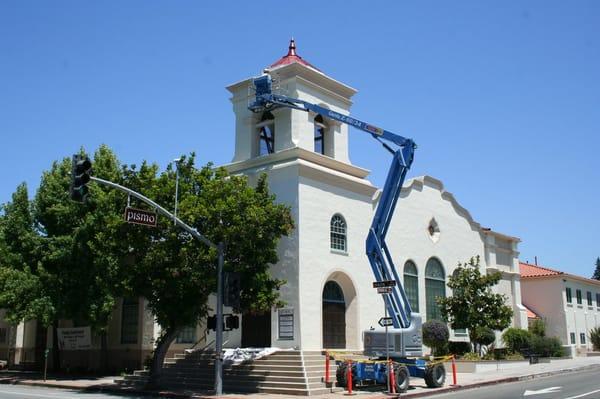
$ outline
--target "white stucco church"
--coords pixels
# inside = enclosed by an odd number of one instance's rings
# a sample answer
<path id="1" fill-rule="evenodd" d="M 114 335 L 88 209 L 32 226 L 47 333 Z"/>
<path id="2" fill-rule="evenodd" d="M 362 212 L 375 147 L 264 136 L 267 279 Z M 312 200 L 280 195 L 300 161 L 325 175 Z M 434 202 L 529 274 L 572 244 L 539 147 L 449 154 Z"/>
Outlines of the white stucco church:
<path id="1" fill-rule="evenodd" d="M 247 109 L 252 97 L 252 77 L 228 86 L 235 116 L 235 151 L 232 162 L 224 166 L 233 174 L 246 174 L 252 182 L 263 172 L 268 175 L 270 188 L 279 201 L 291 205 L 296 227 L 292 235 L 282 240 L 279 249 L 280 262 L 272 267 L 272 274 L 287 281 L 280 294 L 287 305 L 264 316 L 243 316 L 241 332 L 234 332 L 229 338 L 229 345 L 253 346 L 296 347 L 304 350 L 329 349 L 362 350 L 362 331 L 375 325 L 384 312 L 382 299 L 372 287 L 373 276 L 365 251 L 365 241 L 381 191 L 368 180 L 367 165 L 353 165 L 350 159 L 348 143 L 357 132 L 349 133 L 349 127 L 315 114 L 288 108 L 255 114 Z M 513 326 L 527 328 L 526 310 L 522 307 L 519 279 L 518 239 L 480 226 L 439 180 L 427 175 L 406 180 L 386 239 L 413 309 L 422 315 L 424 320 L 441 317 L 434 297 L 450 294 L 445 283 L 458 263 L 479 254 L 483 269 L 502 271 L 502 280 L 497 289 L 507 295 L 514 310 Z M 330 77 L 299 56 L 292 39 L 287 54 L 268 68 L 281 94 L 307 101 L 343 114 L 350 114 L 355 89 Z M 466 331 L 452 331 L 452 340 L 467 340 Z"/>
<path id="2" fill-rule="evenodd" d="M 281 240 L 279 248 L 279 262 L 270 269 L 274 276 L 287 281 L 280 291 L 286 306 L 263 315 L 242 315 L 241 329 L 225 332 L 225 347 L 272 347 L 317 350 L 326 349 L 363 350 L 362 332 L 376 325 L 384 313 L 383 300 L 371 286 L 374 279 L 365 251 L 365 240 L 382 191 L 368 180 L 368 165 L 355 165 L 351 163 L 348 145 L 353 136 L 362 132 L 349 133 L 349 127 L 318 115 L 284 107 L 257 115 L 247 109 L 252 97 L 252 77 L 229 86 L 235 119 L 235 147 L 232 162 L 224 166 L 233 174 L 246 174 L 252 182 L 262 173 L 267 173 L 270 188 L 280 202 L 290 204 L 296 225 L 292 235 Z M 506 295 L 514 311 L 513 326 L 527 328 L 527 311 L 521 304 L 518 239 L 480 226 L 438 179 L 427 175 L 406 180 L 387 237 L 387 242 L 413 310 L 421 314 L 424 321 L 441 316 L 435 301 L 436 296 L 451 295 L 445 283 L 458 263 L 480 255 L 482 269 L 502 271 L 502 279 L 496 290 Z M 293 39 L 287 54 L 268 68 L 281 94 L 311 102 L 343 114 L 349 114 L 355 89 L 330 77 L 297 55 Z M 148 309 L 144 298 L 125 298 L 118 301 L 107 331 L 110 364 L 116 368 L 139 368 L 152 351 L 161 330 Z M 34 320 L 25 322 L 14 328 L 5 323 L 0 309 L 0 351 L 16 364 L 42 364 L 44 348 L 52 347 L 52 336 Z M 204 324 L 185 329 L 170 347 L 169 356 L 186 348 L 214 345 L 214 332 L 207 332 Z M 95 335 L 91 337 L 91 349 L 84 351 L 63 350 L 62 361 L 65 366 L 93 368 L 97 366 L 101 338 Z M 469 340 L 466 331 L 452 331 L 451 340 Z M 72 321 L 63 320 L 58 327 L 74 327 Z M 390 156 L 382 150 L 382 157 Z"/>

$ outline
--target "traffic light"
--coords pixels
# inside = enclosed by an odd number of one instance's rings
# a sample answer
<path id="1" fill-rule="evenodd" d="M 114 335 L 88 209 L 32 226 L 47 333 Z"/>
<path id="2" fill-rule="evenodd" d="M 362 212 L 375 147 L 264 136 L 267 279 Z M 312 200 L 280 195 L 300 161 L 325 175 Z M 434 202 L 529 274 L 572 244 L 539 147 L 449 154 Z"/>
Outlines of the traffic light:
<path id="1" fill-rule="evenodd" d="M 239 329 L 239 317 L 236 315 L 230 315 L 226 317 L 225 324 L 227 330 Z"/>
<path id="2" fill-rule="evenodd" d="M 239 273 L 229 272 L 225 272 L 224 297 L 224 305 L 237 309 L 240 307 L 241 277 Z"/>
<path id="3" fill-rule="evenodd" d="M 214 316 L 208 316 L 207 319 L 207 329 L 210 330 L 216 331 L 216 319 L 217 321 L 216 315 L 212 315 Z"/>
<path id="4" fill-rule="evenodd" d="M 72 158 L 72 168 L 70 192 L 70 198 L 74 201 L 84 203 L 89 191 L 87 184 L 90 181 L 92 165 L 90 159 L 86 157 L 75 153 Z"/>

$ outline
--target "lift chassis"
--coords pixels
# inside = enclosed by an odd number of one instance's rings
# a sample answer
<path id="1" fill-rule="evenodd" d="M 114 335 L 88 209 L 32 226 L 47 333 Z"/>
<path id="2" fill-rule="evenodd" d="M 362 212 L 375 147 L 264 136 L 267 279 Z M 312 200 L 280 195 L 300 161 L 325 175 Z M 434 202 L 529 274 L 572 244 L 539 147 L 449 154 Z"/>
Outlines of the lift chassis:
<path id="1" fill-rule="evenodd" d="M 395 267 L 385 239 L 406 175 L 412 163 L 416 145 L 412 140 L 390 132 L 377 126 L 305 101 L 273 93 L 271 76 L 267 73 L 254 79 L 255 97 L 254 102 L 247 107 L 254 113 L 285 107 L 318 114 L 322 116 L 354 127 L 368 133 L 392 154 L 392 161 L 380 199 L 366 239 L 366 251 L 376 282 L 392 280 L 396 282 L 390 293 L 383 295 L 387 311 L 391 317 L 394 328 L 389 331 L 389 341 L 383 329 L 363 331 L 364 354 L 373 357 L 374 361 L 359 361 L 352 363 L 353 381 L 359 383 L 369 381 L 380 383 L 387 381 L 388 369 L 387 355 L 394 363 L 394 371 L 398 392 L 407 389 L 409 376 L 425 378 L 427 385 L 434 387 L 441 386 L 446 375 L 442 363 L 434 364 L 419 358 L 422 354 L 422 320 L 419 314 L 413 313 Z M 347 371 L 348 363 L 341 363 L 338 370 L 338 383 L 343 382 Z"/>

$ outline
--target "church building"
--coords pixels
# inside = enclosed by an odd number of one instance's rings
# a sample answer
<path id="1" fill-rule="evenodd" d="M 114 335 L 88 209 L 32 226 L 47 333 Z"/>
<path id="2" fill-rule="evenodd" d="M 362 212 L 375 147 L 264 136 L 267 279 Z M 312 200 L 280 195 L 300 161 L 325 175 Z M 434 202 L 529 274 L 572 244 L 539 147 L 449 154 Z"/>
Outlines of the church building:
<path id="1" fill-rule="evenodd" d="M 382 191 L 368 180 L 369 171 L 364 166 L 351 164 L 348 144 L 354 134 L 365 134 L 321 115 L 284 107 L 261 113 L 253 113 L 247 108 L 253 97 L 253 77 L 228 86 L 236 122 L 234 155 L 231 163 L 224 166 L 230 173 L 247 175 L 254 182 L 262 172 L 267 174 L 270 188 L 280 202 L 290 204 L 296 224 L 294 233 L 280 242 L 279 262 L 271 268 L 273 275 L 288 282 L 280 291 L 286 306 L 263 316 L 244 315 L 238 344 L 242 346 L 271 346 L 285 348 L 363 350 L 362 331 L 375 327 L 384 313 L 383 300 L 372 286 L 374 279 L 365 250 L 365 240 Z M 423 321 L 442 318 L 435 297 L 451 295 L 445 283 L 459 263 L 480 255 L 482 271 L 501 271 L 502 279 L 496 289 L 507 296 L 514 311 L 513 326 L 527 328 L 526 310 L 521 305 L 518 247 L 519 239 L 481 227 L 445 188 L 441 181 L 429 176 L 421 176 L 405 181 L 387 237 L 387 242 L 413 310 L 421 314 Z M 330 77 L 298 55 L 292 39 L 287 54 L 267 68 L 277 93 L 309 102 L 344 115 L 350 115 L 355 89 Z M 465 330 L 452 331 L 452 340 L 468 340 Z M 229 343 L 235 345 L 233 335 Z"/>

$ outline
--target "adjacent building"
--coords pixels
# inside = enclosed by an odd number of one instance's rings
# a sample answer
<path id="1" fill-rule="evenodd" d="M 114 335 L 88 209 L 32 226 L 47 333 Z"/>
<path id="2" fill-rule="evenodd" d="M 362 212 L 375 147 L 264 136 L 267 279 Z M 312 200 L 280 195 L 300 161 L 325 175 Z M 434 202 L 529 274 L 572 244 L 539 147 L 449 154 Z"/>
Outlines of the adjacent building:
<path id="1" fill-rule="evenodd" d="M 600 327 L 600 281 L 586 278 L 570 274 L 538 265 L 520 262 L 522 299 L 523 304 L 538 316 L 545 321 L 548 336 L 558 336 L 564 345 L 574 345 L 579 353 L 592 350 L 592 345 L 589 339 L 589 333 L 592 328 Z"/>

